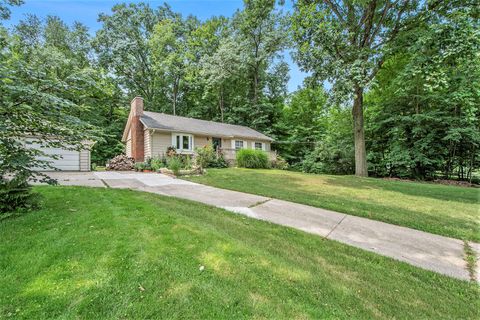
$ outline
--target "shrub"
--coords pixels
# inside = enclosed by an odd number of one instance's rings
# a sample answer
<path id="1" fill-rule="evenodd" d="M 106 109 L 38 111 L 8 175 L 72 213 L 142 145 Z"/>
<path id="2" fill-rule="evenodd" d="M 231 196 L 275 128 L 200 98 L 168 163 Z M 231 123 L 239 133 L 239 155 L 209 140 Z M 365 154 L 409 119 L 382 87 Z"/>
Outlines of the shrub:
<path id="1" fill-rule="evenodd" d="M 209 167 L 216 168 L 226 168 L 229 166 L 227 161 L 226 161 L 222 152 L 217 152 L 216 155 L 216 157 L 213 162 L 209 164 Z"/>
<path id="2" fill-rule="evenodd" d="M 237 152 L 236 158 L 237 166 L 247 168 L 269 168 L 269 162 L 268 155 L 264 152 L 260 150 L 242 149 Z"/>
<path id="3" fill-rule="evenodd" d="M 302 171 L 309 173 L 346 174 L 352 174 L 354 171 L 354 150 L 352 144 L 342 144 L 340 140 L 335 143 L 326 141 L 320 143 L 311 153 L 307 155 L 302 163 Z"/>
<path id="4" fill-rule="evenodd" d="M 182 162 L 180 158 L 176 156 L 173 156 L 168 158 L 167 163 L 168 169 L 172 170 L 175 175 L 178 175 L 179 172 L 182 167 Z"/>
<path id="5" fill-rule="evenodd" d="M 142 162 L 137 162 L 136 164 L 135 162 L 134 168 L 136 171 L 140 171 L 144 169 L 145 168 L 145 164 Z"/>
<path id="6" fill-rule="evenodd" d="M 161 168 L 165 167 L 165 161 L 163 158 L 157 157 L 153 157 L 150 162 L 150 165 L 153 171 L 157 171 Z"/>
<path id="7" fill-rule="evenodd" d="M 185 156 L 181 158 L 182 162 L 182 165 L 183 169 L 191 169 L 192 167 L 192 163 L 191 156 L 189 155 L 185 155 Z"/>
<path id="8" fill-rule="evenodd" d="M 211 145 L 207 145 L 200 148 L 195 149 L 196 154 L 195 159 L 198 166 L 202 168 L 223 168 L 228 167 L 228 164 L 223 157 L 223 153 L 215 151 Z"/>
<path id="9" fill-rule="evenodd" d="M 285 170 L 289 168 L 289 166 L 286 160 L 280 156 L 277 155 L 276 160 L 274 160 L 271 162 L 271 166 L 276 169 Z"/>
<path id="10" fill-rule="evenodd" d="M 196 163 L 199 167 L 203 168 L 207 168 L 209 164 L 213 161 L 214 153 L 212 146 L 208 145 L 206 145 L 202 147 L 195 148 L 196 158 L 195 156 Z"/>
<path id="11" fill-rule="evenodd" d="M 38 204 L 37 194 L 31 192 L 31 187 L 25 179 L 17 179 L 7 180 L 3 178 L 0 178 L 0 220 L 7 217 L 7 212 L 9 212 L 21 209 L 28 210 L 36 208 Z"/>

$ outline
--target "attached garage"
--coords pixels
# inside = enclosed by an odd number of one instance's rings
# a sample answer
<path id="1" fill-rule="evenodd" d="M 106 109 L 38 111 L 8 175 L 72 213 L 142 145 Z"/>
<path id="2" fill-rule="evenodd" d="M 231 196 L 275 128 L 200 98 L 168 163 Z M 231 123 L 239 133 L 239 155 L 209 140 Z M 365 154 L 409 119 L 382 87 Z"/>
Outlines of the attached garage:
<path id="1" fill-rule="evenodd" d="M 36 143 L 32 143 L 29 147 L 43 151 L 46 155 L 56 155 L 60 157 L 58 159 L 54 159 L 50 157 L 46 156 L 39 157 L 39 160 L 44 160 L 49 161 L 54 169 L 50 169 L 47 171 L 52 171 L 56 169 L 63 171 L 91 171 L 90 162 L 90 150 L 86 149 L 79 151 L 68 150 L 61 148 L 52 148 L 42 147 Z M 85 143 L 86 147 L 89 145 Z"/>

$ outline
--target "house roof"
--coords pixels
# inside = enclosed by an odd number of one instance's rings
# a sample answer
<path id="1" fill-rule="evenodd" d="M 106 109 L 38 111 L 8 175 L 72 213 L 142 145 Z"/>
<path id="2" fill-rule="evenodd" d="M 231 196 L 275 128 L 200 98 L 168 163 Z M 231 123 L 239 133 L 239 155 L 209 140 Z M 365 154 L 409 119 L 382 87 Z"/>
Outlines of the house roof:
<path id="1" fill-rule="evenodd" d="M 146 128 L 164 131 L 189 133 L 217 137 L 234 137 L 255 139 L 273 141 L 273 139 L 259 132 L 248 127 L 223 123 L 190 118 L 170 115 L 162 113 L 150 112 L 145 112 L 140 118 L 140 120 Z"/>

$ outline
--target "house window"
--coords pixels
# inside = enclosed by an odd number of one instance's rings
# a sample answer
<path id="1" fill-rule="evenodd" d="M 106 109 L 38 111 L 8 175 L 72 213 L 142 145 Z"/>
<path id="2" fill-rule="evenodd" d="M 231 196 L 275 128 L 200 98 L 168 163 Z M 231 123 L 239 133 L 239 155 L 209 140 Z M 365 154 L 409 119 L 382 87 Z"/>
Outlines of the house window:
<path id="1" fill-rule="evenodd" d="M 219 150 L 217 149 L 222 148 L 222 139 L 220 138 L 212 137 L 212 145 L 214 149 L 215 150 Z"/>
<path id="2" fill-rule="evenodd" d="M 235 140 L 235 149 L 238 150 L 243 148 L 244 146 L 244 142 L 241 140 Z"/>
<path id="3" fill-rule="evenodd" d="M 263 143 L 259 142 L 255 142 L 254 144 L 254 148 L 257 150 L 263 150 Z"/>
<path id="4" fill-rule="evenodd" d="M 175 148 L 180 152 L 185 151 L 192 151 L 193 149 L 193 136 L 188 134 L 173 134 L 172 137 L 172 143 Z"/>

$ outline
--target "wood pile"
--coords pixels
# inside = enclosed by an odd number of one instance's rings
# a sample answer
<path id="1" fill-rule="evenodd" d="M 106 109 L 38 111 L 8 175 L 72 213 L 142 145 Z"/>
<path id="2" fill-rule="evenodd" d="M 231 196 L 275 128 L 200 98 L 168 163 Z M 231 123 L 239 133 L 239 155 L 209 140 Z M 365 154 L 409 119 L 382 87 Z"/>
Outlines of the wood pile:
<path id="1" fill-rule="evenodd" d="M 134 167 L 135 162 L 134 159 L 125 155 L 120 155 L 116 156 L 107 162 L 106 169 L 107 170 L 123 171 L 132 170 Z"/>

